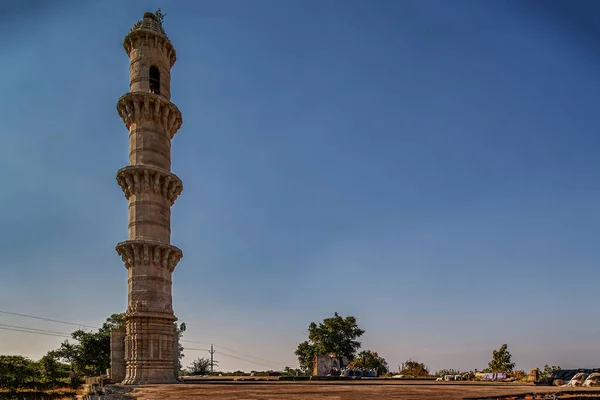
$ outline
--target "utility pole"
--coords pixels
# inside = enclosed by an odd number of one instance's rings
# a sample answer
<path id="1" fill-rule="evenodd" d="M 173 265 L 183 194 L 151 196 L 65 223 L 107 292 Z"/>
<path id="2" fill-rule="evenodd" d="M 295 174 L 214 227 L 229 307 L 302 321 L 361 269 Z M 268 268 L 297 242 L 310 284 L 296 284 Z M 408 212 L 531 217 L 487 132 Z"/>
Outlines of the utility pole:
<path id="1" fill-rule="evenodd" d="M 210 364 L 211 370 L 211 375 L 213 372 L 213 363 L 214 363 L 213 359 L 213 355 L 215 352 L 214 348 L 213 350 L 213 346 L 211 343 L 211 350 L 209 352 L 211 356 L 211 360 Z"/>

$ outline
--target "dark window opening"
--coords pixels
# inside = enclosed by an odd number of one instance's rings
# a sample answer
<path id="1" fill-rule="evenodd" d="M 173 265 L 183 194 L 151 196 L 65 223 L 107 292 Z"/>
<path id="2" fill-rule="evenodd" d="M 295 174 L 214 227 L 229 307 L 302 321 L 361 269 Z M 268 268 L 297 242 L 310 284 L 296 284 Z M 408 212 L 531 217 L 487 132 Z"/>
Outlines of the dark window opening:
<path id="1" fill-rule="evenodd" d="M 160 72 L 157 67 L 153 66 L 151 66 L 149 72 L 149 78 L 150 92 L 156 94 L 160 94 Z"/>

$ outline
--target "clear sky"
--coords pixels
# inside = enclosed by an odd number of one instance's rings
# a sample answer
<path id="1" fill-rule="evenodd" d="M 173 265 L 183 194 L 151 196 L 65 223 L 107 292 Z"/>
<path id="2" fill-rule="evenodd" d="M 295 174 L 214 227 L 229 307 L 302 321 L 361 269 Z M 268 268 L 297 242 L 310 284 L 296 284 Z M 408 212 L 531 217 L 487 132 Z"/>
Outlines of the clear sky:
<path id="1" fill-rule="evenodd" d="M 183 179 L 184 190 L 172 209 L 172 243 L 185 252 L 174 274 L 174 310 L 187 327 L 186 340 L 209 342 L 265 360 L 259 365 L 215 353 L 223 370 L 279 368 L 298 365 L 293 351 L 306 337 L 307 324 L 338 313 L 355 316 L 365 332 L 362 346 L 383 354 L 392 368 L 411 357 L 432 368 L 484 369 L 494 349 L 506 342 L 518 368 L 528 369 L 548 363 L 565 367 L 600 367 L 600 320 L 597 316 L 600 219 L 600 3 L 592 1 L 446 0 L 166 1 L 15 1 L 3 3 L 0 25 L 0 104 L 1 114 L 0 177 L 4 188 L 0 197 L 0 309 L 95 326 L 126 307 L 126 269 L 113 247 L 127 237 L 127 202 L 115 179 L 116 170 L 128 164 L 128 133 L 115 108 L 117 98 L 128 91 L 128 60 L 121 41 L 142 14 L 161 7 L 167 15 L 163 24 L 180 57 L 172 70 L 172 101 L 182 110 L 184 123 L 173 141 L 173 172 Z M 37 358 L 58 345 L 63 338 L 0 330 L 0 354 L 18 353 Z M 71 333 L 70 326 L 0 314 L 0 323 Z M 189 349 L 185 364 L 208 353 Z M 200 350 L 207 345 L 185 343 Z"/>

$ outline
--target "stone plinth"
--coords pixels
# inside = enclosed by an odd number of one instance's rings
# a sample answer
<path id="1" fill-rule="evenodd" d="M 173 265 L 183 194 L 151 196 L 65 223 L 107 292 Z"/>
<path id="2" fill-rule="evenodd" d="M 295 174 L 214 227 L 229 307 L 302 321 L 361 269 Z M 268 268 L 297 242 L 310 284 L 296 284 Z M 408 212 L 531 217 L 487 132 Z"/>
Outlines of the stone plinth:
<path id="1" fill-rule="evenodd" d="M 120 328 L 111 330 L 110 335 L 110 354 L 111 360 L 110 379 L 115 382 L 120 382 L 124 380 L 125 376 L 125 326 Z"/>

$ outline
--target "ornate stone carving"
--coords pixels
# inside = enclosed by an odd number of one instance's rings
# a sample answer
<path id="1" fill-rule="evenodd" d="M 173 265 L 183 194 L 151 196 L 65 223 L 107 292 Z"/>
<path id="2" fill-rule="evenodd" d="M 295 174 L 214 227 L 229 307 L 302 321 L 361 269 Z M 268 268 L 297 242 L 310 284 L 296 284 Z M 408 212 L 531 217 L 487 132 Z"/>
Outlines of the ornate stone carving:
<path id="1" fill-rule="evenodd" d="M 167 284 L 172 284 L 172 280 L 161 277 L 144 275 L 137 276 L 138 275 L 131 277 L 128 279 L 128 283 L 130 283 L 134 281 L 137 282 L 144 282 L 148 281 L 153 282 L 157 282 Z"/>
<path id="2" fill-rule="evenodd" d="M 175 246 L 160 242 L 144 240 L 127 240 L 119 243 L 116 247 L 117 252 L 121 257 L 127 269 L 131 268 L 135 265 L 143 264 L 147 265 L 151 263 L 166 268 L 169 272 L 173 272 L 177 264 L 183 256 L 182 251 Z"/>
<path id="3" fill-rule="evenodd" d="M 171 295 L 167 293 L 151 292 L 143 292 L 139 293 L 134 293 L 129 296 L 128 301 L 129 307 L 131 312 L 159 311 L 172 313 L 172 306 Z"/>
<path id="4" fill-rule="evenodd" d="M 116 178 L 117 182 L 122 189 L 127 199 L 133 194 L 139 195 L 143 191 L 150 191 L 163 196 L 169 200 L 171 207 L 177 198 L 181 193 L 183 189 L 182 181 L 174 174 L 168 171 L 163 170 L 153 166 L 139 165 L 132 165 L 120 169 L 117 173 Z"/>
<path id="5" fill-rule="evenodd" d="M 160 49 L 165 52 L 169 60 L 171 69 L 172 68 L 177 59 L 175 50 L 161 26 L 159 29 L 148 24 L 144 24 L 143 21 L 139 21 L 131 30 L 124 40 L 123 46 L 128 56 L 130 56 L 131 50 L 141 46 L 145 42 L 152 45 L 153 48 Z"/>
<path id="6" fill-rule="evenodd" d="M 142 92 L 131 92 L 120 97 L 117 104 L 117 109 L 128 130 L 132 123 L 139 123 L 143 121 L 153 120 L 155 123 L 161 124 L 168 133 L 171 139 L 182 125 L 182 116 L 180 111 L 174 104 L 162 97 L 152 93 Z"/>

